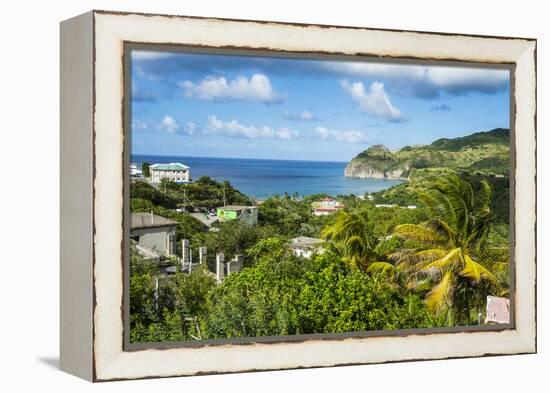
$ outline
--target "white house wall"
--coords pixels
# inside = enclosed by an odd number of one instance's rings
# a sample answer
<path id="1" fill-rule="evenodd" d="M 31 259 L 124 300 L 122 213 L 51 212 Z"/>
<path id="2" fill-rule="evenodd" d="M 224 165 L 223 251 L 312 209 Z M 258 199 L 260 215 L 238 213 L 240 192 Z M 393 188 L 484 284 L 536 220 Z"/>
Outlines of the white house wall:
<path id="1" fill-rule="evenodd" d="M 151 228 L 145 228 L 133 229 L 131 232 L 131 237 L 139 236 L 139 244 L 143 246 L 156 251 L 165 255 L 170 255 L 170 250 L 167 249 L 168 243 L 168 235 L 175 235 L 175 231 L 170 227 L 153 227 Z"/>

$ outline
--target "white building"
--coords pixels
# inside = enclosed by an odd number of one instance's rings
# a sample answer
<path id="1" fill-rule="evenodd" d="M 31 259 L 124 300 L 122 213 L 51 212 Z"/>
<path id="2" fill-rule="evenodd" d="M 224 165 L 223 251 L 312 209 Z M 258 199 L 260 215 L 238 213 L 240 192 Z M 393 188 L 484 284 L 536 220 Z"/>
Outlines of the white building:
<path id="1" fill-rule="evenodd" d="M 320 201 L 312 202 L 313 212 L 315 216 L 322 216 L 332 214 L 345 207 L 336 200 L 331 198 L 325 198 Z"/>
<path id="2" fill-rule="evenodd" d="M 137 179 L 142 178 L 142 170 L 139 170 L 137 166 L 137 164 L 131 164 L 130 167 L 130 178 L 134 178 Z"/>
<path id="3" fill-rule="evenodd" d="M 150 175 L 150 181 L 153 183 L 160 183 L 162 179 L 167 179 L 174 182 L 181 183 L 186 183 L 190 181 L 190 168 L 187 166 L 180 163 L 170 163 L 168 164 L 156 164 L 150 165 L 149 169 Z"/>
<path id="4" fill-rule="evenodd" d="M 323 241 L 322 239 L 300 236 L 291 240 L 290 246 L 295 255 L 300 256 L 307 258 L 311 257 L 315 253 L 322 253 L 322 249 Z"/>

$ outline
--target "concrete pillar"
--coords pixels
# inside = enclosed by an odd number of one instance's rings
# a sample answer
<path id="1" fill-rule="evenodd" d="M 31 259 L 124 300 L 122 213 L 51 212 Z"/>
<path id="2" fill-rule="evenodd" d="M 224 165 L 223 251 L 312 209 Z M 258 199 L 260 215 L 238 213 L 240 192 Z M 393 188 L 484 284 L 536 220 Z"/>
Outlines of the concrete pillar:
<path id="1" fill-rule="evenodd" d="M 244 256 L 242 255 L 236 255 L 235 257 L 237 261 L 238 270 L 239 272 L 243 270 L 244 266 Z"/>
<path id="2" fill-rule="evenodd" d="M 158 277 L 155 276 L 154 279 L 154 288 L 155 286 L 154 294 L 155 306 L 158 310 L 159 302 L 159 281 Z"/>
<path id="3" fill-rule="evenodd" d="M 217 253 L 216 256 L 216 274 L 217 284 L 221 284 L 224 278 L 225 274 L 224 254 L 222 253 Z"/>
<path id="4" fill-rule="evenodd" d="M 243 268 L 244 261 L 244 257 L 241 255 L 237 255 L 229 262 L 228 267 L 228 274 L 240 272 Z"/>
<path id="5" fill-rule="evenodd" d="M 199 263 L 202 265 L 206 263 L 207 253 L 207 248 L 205 247 L 199 247 Z"/>
<path id="6" fill-rule="evenodd" d="M 182 257 L 181 261 L 182 267 L 182 271 L 183 271 L 188 267 L 189 257 L 189 240 L 187 239 L 182 239 Z"/>

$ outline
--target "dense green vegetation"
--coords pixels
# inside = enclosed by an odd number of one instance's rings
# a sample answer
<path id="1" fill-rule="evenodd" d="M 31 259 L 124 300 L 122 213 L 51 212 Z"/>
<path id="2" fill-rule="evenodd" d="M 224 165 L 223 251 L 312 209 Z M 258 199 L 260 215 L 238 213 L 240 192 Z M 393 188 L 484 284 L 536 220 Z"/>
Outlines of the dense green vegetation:
<path id="1" fill-rule="evenodd" d="M 158 266 L 139 257 L 138 253 L 132 251 L 130 284 L 131 342 L 146 342 L 376 330 L 477 324 L 484 309 L 486 295 L 506 295 L 509 287 L 508 250 L 508 179 L 458 171 L 427 168 L 415 170 L 410 181 L 373 195 L 373 201 L 352 196 L 338 196 L 346 208 L 337 214 L 319 217 L 313 216 L 311 204 L 327 195 L 318 195 L 301 198 L 287 195 L 271 197 L 259 205 L 259 224 L 252 228 L 237 220 L 221 223 L 214 232 L 180 209 L 210 209 L 223 203 L 224 195 L 227 204 L 252 204 L 250 200 L 227 182 L 221 183 L 205 177 L 190 185 L 164 182 L 157 188 L 140 181 L 132 183 L 130 204 L 133 212 L 153 212 L 178 222 L 177 240 L 188 238 L 195 253 L 200 245 L 208 248 L 208 264 L 191 272 L 161 277 Z M 245 268 L 240 273 L 229 275 L 219 286 L 214 280 L 214 254 L 220 251 L 228 257 L 239 254 L 245 256 Z M 325 240 L 324 252 L 308 258 L 296 256 L 289 246 L 290 239 L 297 236 L 319 237 Z M 396 204 L 392 207 L 375 207 L 376 203 Z M 411 204 L 417 205 L 416 210 L 403 207 Z"/>
<path id="2" fill-rule="evenodd" d="M 492 189 L 491 200 L 491 206 L 492 210 L 495 215 L 496 223 L 507 226 L 509 221 L 509 214 L 510 196 L 509 189 L 510 185 L 508 176 L 499 177 L 490 175 L 483 175 L 478 173 L 472 174 L 465 171 L 455 171 L 443 168 L 414 169 L 409 177 L 409 181 L 387 189 L 377 192 L 371 194 L 374 203 L 379 204 L 394 204 L 403 206 L 420 204 L 419 193 L 430 184 L 442 177 L 457 173 L 463 178 L 472 184 L 476 193 L 480 190 L 481 181 L 485 181 L 489 183 Z"/>
<path id="3" fill-rule="evenodd" d="M 381 277 L 366 275 L 349 267 L 336 254 L 328 252 L 309 259 L 296 257 L 281 238 L 271 238 L 262 241 L 249 250 L 249 255 L 254 258 L 254 267 L 246 269 L 237 275 L 230 276 L 211 293 L 208 302 L 209 312 L 206 316 L 204 327 L 210 338 L 240 337 L 342 332 L 431 326 L 429 315 L 423 303 L 417 295 L 401 293 Z"/>
<path id="4" fill-rule="evenodd" d="M 155 267 L 133 256 L 130 292 L 131 304 L 131 341 L 136 342 L 149 342 L 279 335 L 360 331 L 434 326 L 434 322 L 420 296 L 412 293 L 404 293 L 379 275 L 367 275 L 349 267 L 336 254 L 329 252 L 306 259 L 295 256 L 290 250 L 287 243 L 279 238 L 267 238 L 249 249 L 248 256 L 253 259 L 253 267 L 246 268 L 238 274 L 228 276 L 221 285 L 216 285 L 212 274 L 205 269 L 198 269 L 189 274 L 179 273 L 170 278 L 160 279 L 158 295 L 155 295 Z"/>
<path id="5" fill-rule="evenodd" d="M 449 139 L 439 139 L 429 145 L 421 146 L 407 146 L 397 151 L 393 152 L 382 145 L 374 145 L 356 156 L 349 164 L 346 170 L 346 175 L 355 177 L 408 178 L 418 169 L 431 168 L 442 168 L 466 171 L 471 174 L 509 176 L 509 129 L 495 129 L 487 132 L 480 132 L 464 137 Z"/>
<path id="6" fill-rule="evenodd" d="M 509 130 L 497 129 L 460 138 L 438 140 L 427 146 L 407 146 L 394 153 L 381 145 L 372 146 L 351 161 L 348 175 L 403 178 L 407 181 L 388 189 L 365 196 L 334 196 L 346 207 L 334 215 L 316 217 L 311 204 L 328 195 L 297 196 L 273 196 L 258 204 L 227 182 L 218 182 L 205 176 L 187 185 L 164 181 L 156 187 L 142 181 L 131 182 L 131 212 L 152 212 L 176 221 L 177 254 L 181 253 L 180 240 L 189 238 L 194 260 L 198 259 L 198 247 L 208 248 L 208 263 L 188 273 L 161 275 L 158 265 L 142 258 L 132 244 L 130 290 L 131 342 L 149 342 L 398 329 L 478 324 L 484 318 L 486 295 L 507 296 L 510 284 L 509 257 Z M 258 225 L 249 226 L 238 220 L 217 223 L 212 230 L 191 216 L 189 212 L 206 212 L 225 204 L 258 205 Z M 214 278 L 216 252 L 223 252 L 228 259 L 236 255 L 244 255 L 244 269 L 237 274 L 231 274 L 219 285 Z M 291 239 L 298 236 L 320 238 L 324 241 L 322 250 L 308 258 L 296 255 L 290 246 Z M 170 263 L 179 266 L 175 258 Z"/>
<path id="7" fill-rule="evenodd" d="M 482 310 L 479 306 L 489 294 L 499 294 L 504 292 L 503 285 L 491 271 L 494 264 L 503 262 L 479 257 L 483 255 L 482 251 L 488 246 L 488 238 L 494 218 L 491 208 L 491 187 L 487 181 L 482 180 L 476 193 L 472 184 L 456 175 L 450 175 L 433 182 L 427 190 L 421 192 L 419 196 L 428 211 L 428 220 L 420 224 L 403 224 L 395 227 L 393 234 L 410 242 L 388 257 L 395 262 L 392 268 L 405 273 L 407 286 L 421 292 L 426 292 L 426 303 L 433 315 L 444 315 L 449 326 L 470 324 Z"/>
<path id="8" fill-rule="evenodd" d="M 217 182 L 206 175 L 192 183 L 186 184 L 179 184 L 163 178 L 157 189 L 144 181 L 136 181 L 131 183 L 130 195 L 132 199 L 140 199 L 150 201 L 153 205 L 160 206 L 170 209 L 180 208 L 185 209 L 190 209 L 198 207 L 209 209 L 227 204 L 246 205 L 252 205 L 252 201 L 248 197 L 232 187 L 228 181 L 222 182 Z"/>

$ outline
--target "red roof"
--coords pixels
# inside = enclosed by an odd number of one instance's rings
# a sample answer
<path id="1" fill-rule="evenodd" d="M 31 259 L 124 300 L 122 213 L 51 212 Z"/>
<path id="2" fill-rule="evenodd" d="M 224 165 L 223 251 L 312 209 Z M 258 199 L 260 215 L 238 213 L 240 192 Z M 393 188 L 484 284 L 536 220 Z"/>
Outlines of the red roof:
<path id="1" fill-rule="evenodd" d="M 485 323 L 493 323 L 506 324 L 510 323 L 510 302 L 508 298 L 499 297 L 491 296 L 487 296 L 487 300 L 486 313 Z"/>

